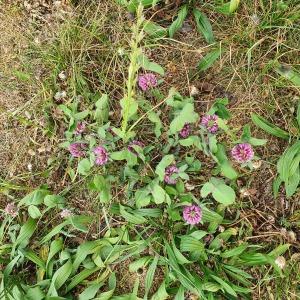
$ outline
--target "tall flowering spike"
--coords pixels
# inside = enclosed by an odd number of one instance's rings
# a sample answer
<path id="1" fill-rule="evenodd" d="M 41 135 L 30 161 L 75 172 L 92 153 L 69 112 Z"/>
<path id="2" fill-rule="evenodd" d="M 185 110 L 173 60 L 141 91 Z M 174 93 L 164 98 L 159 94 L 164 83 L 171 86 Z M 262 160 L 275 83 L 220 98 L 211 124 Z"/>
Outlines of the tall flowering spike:
<path id="1" fill-rule="evenodd" d="M 157 79 L 155 75 L 156 74 L 151 73 L 147 73 L 143 75 L 140 75 L 138 78 L 138 84 L 140 88 L 144 91 L 147 91 L 148 89 L 156 87 L 158 83 Z"/>
<path id="2" fill-rule="evenodd" d="M 180 130 L 179 135 L 182 138 L 186 138 L 190 135 L 191 131 L 191 127 L 189 123 L 186 123 L 182 129 Z"/>
<path id="3" fill-rule="evenodd" d="M 14 203 L 8 203 L 5 208 L 4 211 L 6 214 L 14 218 L 15 217 L 18 215 L 18 209 Z"/>
<path id="4" fill-rule="evenodd" d="M 79 122 L 76 127 L 75 130 L 75 134 L 77 135 L 81 134 L 85 131 L 86 127 L 86 124 L 83 122 Z"/>
<path id="5" fill-rule="evenodd" d="M 69 150 L 72 156 L 75 157 L 83 157 L 85 156 L 86 146 L 84 143 L 72 143 L 69 148 Z"/>
<path id="6" fill-rule="evenodd" d="M 179 169 L 174 165 L 170 165 L 172 166 L 168 166 L 165 170 L 165 172 L 164 181 L 168 184 L 172 184 L 170 185 L 176 184 L 177 180 L 177 178 L 172 178 L 173 176 L 171 175 L 177 174 L 179 173 Z"/>
<path id="7" fill-rule="evenodd" d="M 247 143 L 241 143 L 243 144 L 238 144 L 234 146 L 231 152 L 232 156 L 237 162 L 241 163 L 245 163 L 251 161 L 254 156 L 254 152 L 251 145 Z"/>
<path id="8" fill-rule="evenodd" d="M 186 206 L 183 210 L 183 218 L 186 222 L 187 223 L 193 225 L 197 224 L 201 221 L 202 217 L 202 210 L 199 206 L 195 205 L 190 205 L 192 206 Z"/>
<path id="9" fill-rule="evenodd" d="M 99 146 L 94 149 L 94 153 L 96 157 L 95 164 L 101 166 L 107 163 L 109 158 L 108 154 L 105 148 L 101 146 Z"/>
<path id="10" fill-rule="evenodd" d="M 201 121 L 201 125 L 206 128 L 208 132 L 215 134 L 218 130 L 218 123 L 217 125 L 218 116 L 214 114 L 215 115 L 206 115 L 202 117 Z"/>
<path id="11" fill-rule="evenodd" d="M 143 148 L 145 146 L 143 142 L 136 140 L 132 140 L 134 141 L 130 142 L 127 148 L 129 151 L 137 155 L 137 153 L 133 146 L 135 146 L 135 145 L 140 147 Z"/>
<path id="12" fill-rule="evenodd" d="M 71 211 L 68 209 L 63 209 L 60 213 L 61 218 L 67 218 L 72 216 L 73 215 Z"/>

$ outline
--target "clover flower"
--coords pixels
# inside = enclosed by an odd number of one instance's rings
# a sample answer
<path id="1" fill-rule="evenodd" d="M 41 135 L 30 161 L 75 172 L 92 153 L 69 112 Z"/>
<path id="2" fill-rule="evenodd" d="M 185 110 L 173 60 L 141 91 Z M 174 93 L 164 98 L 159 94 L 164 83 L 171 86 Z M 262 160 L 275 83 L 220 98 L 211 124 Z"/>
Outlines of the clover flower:
<path id="1" fill-rule="evenodd" d="M 189 205 L 191 206 L 186 206 L 183 210 L 183 218 L 188 224 L 193 225 L 197 224 L 201 221 L 202 217 L 202 210 L 199 206 L 195 205 Z"/>
<path id="2" fill-rule="evenodd" d="M 217 132 L 219 127 L 218 126 L 217 122 L 218 118 L 218 116 L 214 114 L 215 115 L 207 115 L 203 116 L 201 121 L 201 125 L 207 129 L 207 131 L 213 134 Z"/>
<path id="3" fill-rule="evenodd" d="M 83 122 L 79 122 L 76 127 L 75 130 L 75 134 L 77 135 L 81 134 L 85 131 L 86 127 L 86 124 Z"/>
<path id="4" fill-rule="evenodd" d="M 164 181 L 168 184 L 176 184 L 177 180 L 177 178 L 172 178 L 172 175 L 177 174 L 179 173 L 179 169 L 174 165 L 170 165 L 172 166 L 168 166 L 165 170 L 165 172 Z"/>
<path id="5" fill-rule="evenodd" d="M 191 131 L 191 127 L 189 123 L 186 123 L 182 129 L 180 130 L 179 135 L 182 138 L 186 138 L 190 135 Z"/>
<path id="6" fill-rule="evenodd" d="M 14 218 L 15 217 L 18 215 L 18 209 L 14 203 L 8 203 L 5 208 L 4 211 L 6 214 Z"/>
<path id="7" fill-rule="evenodd" d="M 101 166 L 107 163 L 108 161 L 108 154 L 105 148 L 101 146 L 99 146 L 94 149 L 94 153 L 96 157 L 95 163 L 97 163 L 95 164 Z"/>
<path id="8" fill-rule="evenodd" d="M 245 163 L 251 161 L 254 156 L 254 152 L 251 145 L 247 143 L 241 143 L 243 144 L 239 144 L 235 145 L 231 151 L 232 156 L 237 162 L 241 163 Z"/>
<path id="9" fill-rule="evenodd" d="M 135 146 L 135 145 L 140 147 L 143 148 L 145 146 L 143 142 L 137 140 L 133 140 L 132 143 L 131 141 L 127 148 L 129 151 L 136 155 L 138 154 L 134 148 L 133 146 Z"/>
<path id="10" fill-rule="evenodd" d="M 83 143 L 73 143 L 69 146 L 69 150 L 72 156 L 75 157 L 84 157 L 85 155 L 86 145 Z"/>
<path id="11" fill-rule="evenodd" d="M 63 209 L 60 213 L 61 218 L 67 218 L 72 216 L 73 215 L 71 211 L 68 209 Z"/>
<path id="12" fill-rule="evenodd" d="M 138 78 L 138 84 L 140 88 L 144 91 L 146 91 L 151 88 L 156 87 L 158 83 L 156 76 L 152 73 L 147 73 L 143 75 L 140 75 Z"/>

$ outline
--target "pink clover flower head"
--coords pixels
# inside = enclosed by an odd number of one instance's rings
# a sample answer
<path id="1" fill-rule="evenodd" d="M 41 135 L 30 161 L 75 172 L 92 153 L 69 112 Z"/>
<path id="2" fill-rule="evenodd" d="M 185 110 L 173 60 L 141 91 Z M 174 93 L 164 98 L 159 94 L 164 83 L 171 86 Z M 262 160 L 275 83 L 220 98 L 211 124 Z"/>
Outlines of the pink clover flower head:
<path id="1" fill-rule="evenodd" d="M 193 225 L 200 223 L 200 222 L 202 218 L 202 210 L 199 206 L 195 205 L 189 205 L 191 206 L 186 206 L 183 210 L 183 218 L 188 224 Z"/>
<path id="2" fill-rule="evenodd" d="M 191 133 L 191 127 L 189 123 L 186 123 L 182 129 L 180 130 L 179 135 L 182 138 L 187 138 Z"/>
<path id="3" fill-rule="evenodd" d="M 135 146 L 135 145 L 140 147 L 143 148 L 145 146 L 143 142 L 137 140 L 133 140 L 132 143 L 131 141 L 127 148 L 129 151 L 137 155 L 137 153 L 133 146 Z"/>
<path id="4" fill-rule="evenodd" d="M 67 218 L 72 216 L 73 215 L 71 211 L 68 209 L 63 209 L 60 213 L 61 218 Z"/>
<path id="5" fill-rule="evenodd" d="M 81 134 L 85 131 L 86 127 L 86 123 L 82 122 L 79 122 L 76 127 L 75 130 L 75 134 L 77 135 Z"/>
<path id="6" fill-rule="evenodd" d="M 218 123 L 217 125 L 218 116 L 214 114 L 215 115 L 206 115 L 202 117 L 201 121 L 201 125 L 207 129 L 207 131 L 213 134 L 215 134 L 218 130 Z"/>
<path id="7" fill-rule="evenodd" d="M 99 146 L 94 149 L 94 153 L 96 157 L 95 163 L 100 166 L 105 165 L 108 161 L 109 157 L 107 152 L 105 148 L 101 146 Z"/>
<path id="8" fill-rule="evenodd" d="M 248 162 L 252 160 L 254 156 L 254 152 L 252 147 L 250 144 L 246 143 L 241 143 L 243 144 L 239 144 L 235 145 L 231 151 L 232 156 L 236 161 L 240 163 L 244 163 Z"/>
<path id="9" fill-rule="evenodd" d="M 177 180 L 177 178 L 172 178 L 172 175 L 177 174 L 179 173 L 179 169 L 174 165 L 171 165 L 169 166 L 165 169 L 165 173 L 164 180 L 167 184 L 171 184 L 172 185 L 176 184 Z"/>
<path id="10" fill-rule="evenodd" d="M 8 203 L 5 208 L 4 211 L 6 214 L 14 218 L 15 217 L 19 214 L 18 213 L 19 210 L 14 203 Z"/>
<path id="11" fill-rule="evenodd" d="M 73 143 L 69 146 L 69 150 L 72 156 L 75 157 L 84 157 L 85 155 L 86 145 L 83 143 Z"/>
<path id="12" fill-rule="evenodd" d="M 138 84 L 140 88 L 144 91 L 146 91 L 157 86 L 158 82 L 155 74 L 151 73 L 147 73 L 143 75 L 140 75 L 138 78 Z"/>

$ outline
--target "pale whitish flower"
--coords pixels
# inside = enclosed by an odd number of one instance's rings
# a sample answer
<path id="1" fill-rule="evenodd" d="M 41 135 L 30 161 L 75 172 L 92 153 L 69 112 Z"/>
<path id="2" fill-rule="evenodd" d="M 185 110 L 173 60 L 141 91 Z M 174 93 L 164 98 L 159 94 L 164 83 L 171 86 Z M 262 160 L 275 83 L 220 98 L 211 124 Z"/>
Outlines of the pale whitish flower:
<path id="1" fill-rule="evenodd" d="M 253 14 L 251 17 L 251 19 L 254 25 L 256 25 L 256 26 L 260 24 L 260 19 L 257 14 Z"/>
<path id="2" fill-rule="evenodd" d="M 59 91 L 61 92 L 57 92 L 54 96 L 54 99 L 58 101 L 59 101 L 65 98 L 67 95 L 66 91 Z"/>
<path id="3" fill-rule="evenodd" d="M 66 80 L 67 76 L 65 72 L 66 71 L 61 71 L 58 76 L 61 81 L 62 79 L 62 81 Z"/>
<path id="4" fill-rule="evenodd" d="M 72 216 L 73 215 L 71 211 L 68 209 L 63 209 L 60 213 L 61 218 L 67 218 Z"/>
<path id="5" fill-rule="evenodd" d="M 247 188 L 242 188 L 241 190 L 240 188 L 240 193 L 242 197 L 247 197 L 251 195 L 251 194 Z"/>
<path id="6" fill-rule="evenodd" d="M 191 86 L 190 93 L 191 96 L 195 96 L 199 94 L 199 90 L 196 86 L 192 85 L 194 86 Z"/>
<path id="7" fill-rule="evenodd" d="M 5 208 L 4 211 L 6 214 L 14 218 L 15 217 L 18 215 L 18 211 L 19 211 L 18 207 L 13 203 L 8 203 Z"/>
<path id="8" fill-rule="evenodd" d="M 253 161 L 252 164 L 253 168 L 256 169 L 260 168 L 262 164 L 262 161 L 260 160 L 256 160 L 258 161 Z"/>
<path id="9" fill-rule="evenodd" d="M 117 52 L 119 56 L 123 56 L 125 53 L 125 52 L 124 48 L 118 48 Z"/>
<path id="10" fill-rule="evenodd" d="M 283 269 L 285 267 L 286 263 L 286 261 L 284 257 L 282 256 L 278 256 L 275 261 L 276 265 L 281 269 Z"/>

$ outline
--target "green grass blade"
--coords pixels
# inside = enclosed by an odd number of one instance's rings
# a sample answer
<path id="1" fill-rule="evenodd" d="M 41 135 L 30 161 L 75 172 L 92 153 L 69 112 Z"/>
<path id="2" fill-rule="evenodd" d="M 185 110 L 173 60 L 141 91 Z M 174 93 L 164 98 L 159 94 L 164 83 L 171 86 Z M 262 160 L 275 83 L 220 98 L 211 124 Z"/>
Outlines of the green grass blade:
<path id="1" fill-rule="evenodd" d="M 284 139 L 289 139 L 290 136 L 288 132 L 274 125 L 267 120 L 261 116 L 253 113 L 252 115 L 251 113 L 251 118 L 254 124 L 259 127 L 263 130 L 277 137 Z"/>

